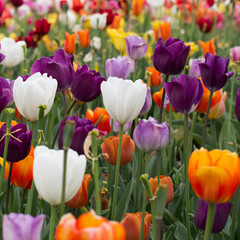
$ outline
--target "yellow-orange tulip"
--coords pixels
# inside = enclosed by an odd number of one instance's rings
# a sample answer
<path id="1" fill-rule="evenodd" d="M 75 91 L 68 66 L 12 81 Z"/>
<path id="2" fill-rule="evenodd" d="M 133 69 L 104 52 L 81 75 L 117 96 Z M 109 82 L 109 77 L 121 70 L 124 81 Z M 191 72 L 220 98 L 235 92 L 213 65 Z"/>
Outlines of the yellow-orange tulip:
<path id="1" fill-rule="evenodd" d="M 146 70 L 151 73 L 151 86 L 160 86 L 162 82 L 162 80 L 161 73 L 155 69 L 154 65 L 153 67 L 147 67 Z"/>
<path id="2" fill-rule="evenodd" d="M 143 7 L 145 0 L 132 0 L 132 12 L 135 16 L 139 16 L 142 12 Z"/>
<path id="3" fill-rule="evenodd" d="M 237 153 L 233 153 L 227 150 L 215 150 L 209 151 L 203 148 L 199 150 L 195 150 L 191 155 L 189 160 L 188 171 L 189 179 L 193 189 L 197 196 L 202 199 L 211 203 L 223 203 L 229 201 L 233 195 L 238 186 L 240 182 L 240 160 Z"/>
<path id="4" fill-rule="evenodd" d="M 198 41 L 199 44 L 203 51 L 203 53 L 204 57 L 207 52 L 208 52 L 212 54 L 212 55 L 216 55 L 216 48 L 214 43 L 215 39 L 216 38 L 212 38 L 212 39 L 206 42 L 200 41 Z"/>
<path id="5" fill-rule="evenodd" d="M 163 39 L 163 41 L 165 41 L 169 38 L 171 37 L 171 22 L 163 22 L 159 24 L 161 35 L 161 36 Z"/>
<path id="6" fill-rule="evenodd" d="M 77 37 L 76 33 L 72 34 L 72 35 L 67 32 L 65 32 L 65 37 L 66 39 L 64 44 L 64 48 L 65 52 L 69 53 L 67 54 L 75 53 L 76 49 L 75 45 L 76 41 L 76 35 Z"/>

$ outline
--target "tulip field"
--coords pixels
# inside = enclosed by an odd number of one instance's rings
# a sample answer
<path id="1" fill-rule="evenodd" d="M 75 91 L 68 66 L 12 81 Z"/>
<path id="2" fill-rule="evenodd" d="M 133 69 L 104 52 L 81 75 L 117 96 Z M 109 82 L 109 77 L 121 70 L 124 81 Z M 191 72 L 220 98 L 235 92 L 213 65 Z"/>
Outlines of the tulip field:
<path id="1" fill-rule="evenodd" d="M 0 0 L 0 239 L 7 240 L 235 240 L 240 239 L 240 35 L 240 1 L 232 0 Z"/>

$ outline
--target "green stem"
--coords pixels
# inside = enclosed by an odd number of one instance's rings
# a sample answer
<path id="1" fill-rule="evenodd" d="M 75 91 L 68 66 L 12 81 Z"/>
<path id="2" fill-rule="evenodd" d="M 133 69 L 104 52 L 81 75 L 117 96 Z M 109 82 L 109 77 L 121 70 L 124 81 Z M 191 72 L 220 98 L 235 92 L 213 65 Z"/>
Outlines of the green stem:
<path id="1" fill-rule="evenodd" d="M 206 130 L 207 126 L 207 122 L 210 108 L 212 98 L 213 94 L 213 90 L 211 90 L 210 93 L 208 104 L 206 113 L 205 118 L 203 132 L 202 138 L 201 147 L 204 147 L 205 139 Z"/>
<path id="2" fill-rule="evenodd" d="M 96 203 L 96 214 L 100 216 L 101 209 L 101 205 L 99 193 L 99 179 L 98 168 L 97 145 L 97 138 L 96 134 L 93 133 L 92 136 L 92 144 L 93 162 L 93 167 L 94 181 L 95 185 Z"/>
<path id="3" fill-rule="evenodd" d="M 164 88 L 163 91 L 162 97 L 160 110 L 159 117 L 159 123 L 163 122 L 162 121 L 162 119 L 164 104 L 165 95 L 166 93 L 165 92 L 164 83 L 167 83 L 168 81 L 169 76 L 170 75 L 166 74 L 164 79 L 163 88 Z M 171 109 L 168 110 L 171 111 Z"/>
<path id="4" fill-rule="evenodd" d="M 64 91 L 62 91 L 63 98 L 64 106 L 64 110 L 65 116 L 68 110 L 67 103 L 67 101 L 66 92 Z"/>
<path id="5" fill-rule="evenodd" d="M 205 230 L 204 240 L 209 240 L 210 238 L 210 236 L 213 224 L 214 218 L 215 208 L 215 204 L 213 203 L 209 203 L 208 212 L 206 225 Z"/>
<path id="6" fill-rule="evenodd" d="M 121 154 L 122 140 L 123 128 L 123 124 L 120 124 L 119 135 L 119 141 L 118 148 L 117 159 L 115 175 L 114 191 L 113 195 L 112 212 L 112 220 L 115 220 L 116 215 L 115 208 L 116 210 L 117 198 L 118 186 L 119 178 L 120 162 Z"/>
<path id="7" fill-rule="evenodd" d="M 230 141 L 230 131 L 231 123 L 232 115 L 233 101 L 234 85 L 234 81 L 232 78 L 231 83 L 231 90 L 230 94 L 229 109 L 228 119 L 227 132 L 227 141 Z"/>
<path id="8" fill-rule="evenodd" d="M 61 217 L 64 213 L 65 196 L 66 183 L 66 179 L 67 165 L 67 158 L 68 148 L 67 148 L 65 149 L 64 150 L 64 154 L 63 169 L 63 173 L 62 186 L 61 201 L 60 211 L 60 215 Z"/>
<path id="9" fill-rule="evenodd" d="M 235 230 L 236 216 L 237 210 L 238 200 L 239 190 L 239 186 L 237 190 L 235 193 L 233 200 L 233 204 L 232 217 L 232 221 L 230 233 L 230 240 L 234 240 L 235 238 L 234 239 L 235 235 Z"/>
<path id="10" fill-rule="evenodd" d="M 34 180 L 32 180 L 32 183 L 31 188 L 29 193 L 28 191 L 28 199 L 26 211 L 26 214 L 30 214 L 31 216 L 32 208 L 33 198 L 35 189 L 34 182 Z"/>
<path id="11" fill-rule="evenodd" d="M 187 238 L 188 240 L 192 239 L 190 238 L 191 234 L 190 233 L 190 222 L 189 218 L 190 206 L 189 201 L 190 191 L 190 187 L 188 175 L 188 169 L 189 151 L 189 133 L 188 118 L 188 114 L 185 114 L 184 117 L 184 125 L 185 129 L 184 134 L 185 159 L 185 174 L 186 190 L 185 195 L 186 213 L 186 222 L 187 234 Z"/>
<path id="12" fill-rule="evenodd" d="M 56 208 L 55 206 L 51 206 L 51 212 L 50 223 L 50 227 L 49 240 L 53 240 L 54 238 L 54 232 L 55 222 Z"/>
<path id="13" fill-rule="evenodd" d="M 8 177 L 7 191 L 6 196 L 6 208 L 5 210 L 7 215 L 9 212 L 9 198 L 10 186 L 12 173 L 13 163 L 15 162 L 12 162 L 11 161 L 10 166 Z"/>
<path id="14" fill-rule="evenodd" d="M 32 138 L 31 143 L 34 147 L 35 145 L 35 139 L 36 125 L 36 120 L 35 122 L 31 122 L 32 128 Z"/>
<path id="15" fill-rule="evenodd" d="M 211 126 L 213 137 L 215 143 L 215 147 L 218 148 L 219 148 L 217 139 L 216 128 L 216 121 L 214 118 L 211 122 Z"/>
<path id="16" fill-rule="evenodd" d="M 19 211 L 19 213 L 23 213 L 23 206 L 25 198 L 25 197 L 27 190 L 25 189 L 23 189 L 22 194 L 20 206 Z"/>
<path id="17" fill-rule="evenodd" d="M 135 197 L 136 195 L 135 202 L 136 200 L 135 208 L 135 212 L 137 212 L 138 208 L 138 204 L 137 204 L 139 201 L 138 195 L 139 191 L 139 178 L 142 170 L 142 166 L 143 152 L 138 148 L 136 148 L 138 155 L 138 162 L 137 160 L 138 166 L 136 176 L 136 186 L 135 191 L 136 189 L 136 193 Z"/>

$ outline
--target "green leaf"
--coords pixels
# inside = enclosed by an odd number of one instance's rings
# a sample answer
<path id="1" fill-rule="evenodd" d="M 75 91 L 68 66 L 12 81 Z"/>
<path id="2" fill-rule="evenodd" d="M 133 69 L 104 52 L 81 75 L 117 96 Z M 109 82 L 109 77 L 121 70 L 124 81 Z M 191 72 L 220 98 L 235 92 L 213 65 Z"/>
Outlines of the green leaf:
<path id="1" fill-rule="evenodd" d="M 175 224 L 176 226 L 176 231 L 175 229 L 174 236 L 175 236 L 177 240 L 180 240 L 187 239 L 187 230 L 185 226 L 181 223 L 180 222 L 176 222 Z"/>

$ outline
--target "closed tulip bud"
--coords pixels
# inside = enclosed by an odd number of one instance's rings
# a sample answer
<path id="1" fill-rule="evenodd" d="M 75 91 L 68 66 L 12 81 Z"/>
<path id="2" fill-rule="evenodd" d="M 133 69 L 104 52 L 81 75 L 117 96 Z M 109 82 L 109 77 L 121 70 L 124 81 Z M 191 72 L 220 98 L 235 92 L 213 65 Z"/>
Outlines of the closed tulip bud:
<path id="1" fill-rule="evenodd" d="M 47 19 L 39 19 L 35 21 L 36 32 L 37 34 L 42 36 L 48 33 L 50 29 L 51 24 L 49 23 Z"/>
<path id="2" fill-rule="evenodd" d="M 110 115 L 112 119 L 123 125 L 133 120 L 137 117 L 141 110 L 144 104 L 146 96 L 147 90 L 146 86 L 142 83 L 141 79 L 134 82 L 130 80 L 125 80 L 115 77 L 109 77 L 107 81 L 101 84 L 101 89 L 103 97 L 103 101 L 106 109 Z"/>
<path id="3" fill-rule="evenodd" d="M 76 50 L 76 39 L 77 35 L 76 33 L 72 34 L 70 34 L 67 32 L 65 32 L 65 38 L 64 47 L 64 51 L 69 54 L 74 54 Z"/>
<path id="4" fill-rule="evenodd" d="M 35 217 L 28 215 L 13 213 L 8 214 L 10 215 L 3 215 L 3 223 L 2 227 L 3 235 L 3 240 L 14 240 L 12 239 L 19 240 L 40 240 L 41 238 L 41 232 L 43 225 L 44 220 L 46 216 L 42 214 Z"/>
<path id="5" fill-rule="evenodd" d="M 142 216 L 142 212 L 138 212 L 136 213 L 127 213 L 125 214 L 125 218 L 121 221 L 121 225 L 125 228 L 127 237 L 126 239 L 129 240 L 139 240 L 140 238 L 141 228 Z M 150 228 L 152 217 L 152 215 L 147 212 L 145 212 L 144 225 L 143 236 L 143 240 L 147 240 L 150 232 Z"/>
<path id="6" fill-rule="evenodd" d="M 4 55 L 5 57 L 1 64 L 6 67 L 13 67 L 17 65 L 23 61 L 24 59 L 24 54 L 23 47 L 27 46 L 25 45 L 27 44 L 23 41 L 20 41 L 16 42 L 11 38 L 5 37 L 1 40 L 1 44 L 0 53 Z"/>
<path id="7" fill-rule="evenodd" d="M 101 14 L 100 13 L 96 13 L 88 17 L 89 21 L 90 19 L 90 24 L 92 28 L 97 29 L 102 29 L 106 27 L 107 21 L 107 15 L 109 14 L 105 13 Z"/>
<path id="8" fill-rule="evenodd" d="M 117 156 L 119 139 L 119 135 L 117 136 L 112 136 L 108 138 L 104 138 L 103 142 L 101 145 L 101 150 L 102 148 L 103 155 L 106 161 L 113 165 L 116 165 L 117 160 Z M 133 160 L 133 155 L 135 150 L 135 146 L 134 142 L 131 138 L 131 137 L 125 134 L 123 134 L 122 143 L 121 153 L 120 164 L 122 166 L 127 164 Z"/>
<path id="9" fill-rule="evenodd" d="M 234 62 L 236 62 L 240 63 L 240 46 L 237 46 L 230 49 L 230 55 Z"/>
<path id="10" fill-rule="evenodd" d="M 145 102 L 142 109 L 141 110 L 139 114 L 141 116 L 142 116 L 148 113 L 151 108 L 152 104 L 152 99 L 150 86 L 149 88 L 148 86 L 147 91 Z"/>
<path id="11" fill-rule="evenodd" d="M 80 46 L 83 48 L 86 48 L 90 46 L 90 34 L 89 29 L 83 29 L 85 30 L 81 30 L 77 31 L 78 37 L 80 42 Z"/>
<path id="12" fill-rule="evenodd" d="M 36 188 L 40 196 L 51 205 L 58 205 L 61 201 L 63 170 L 64 153 L 63 150 L 59 150 L 49 149 L 44 146 L 36 146 L 34 153 L 33 176 Z M 74 196 L 80 188 L 85 171 L 86 165 L 86 158 L 83 154 L 79 156 L 73 149 L 69 149 L 67 153 L 66 179 L 65 202 L 66 202 L 73 198 Z M 56 182 L 61 184 L 56 184 Z"/>
<path id="13" fill-rule="evenodd" d="M 11 81 L 11 82 L 7 79 L 0 77 L 0 114 L 4 108 L 11 105 L 13 102 L 13 87 L 14 81 Z"/>
<path id="14" fill-rule="evenodd" d="M 100 8 L 99 13 L 104 14 L 102 13 L 107 13 L 107 25 L 111 25 L 113 21 L 115 15 L 114 15 L 112 10 L 110 9 L 101 9 Z"/>
<path id="15" fill-rule="evenodd" d="M 144 38 L 138 37 L 134 35 L 131 35 L 125 38 L 126 42 L 126 47 L 128 56 L 132 59 L 135 60 L 139 60 L 144 57 L 145 53 L 146 55 L 147 49 L 148 49 L 146 40 Z"/>
<path id="16" fill-rule="evenodd" d="M 28 121 L 37 121 L 39 117 L 39 106 L 41 105 L 46 106 L 46 110 L 43 112 L 45 117 L 51 108 L 56 94 L 57 86 L 57 80 L 51 77 L 47 77 L 47 73 L 42 75 L 39 72 L 32 75 L 24 81 L 22 77 L 20 76 L 16 79 L 13 88 L 13 97 L 17 108 L 21 115 L 25 117 Z"/>

